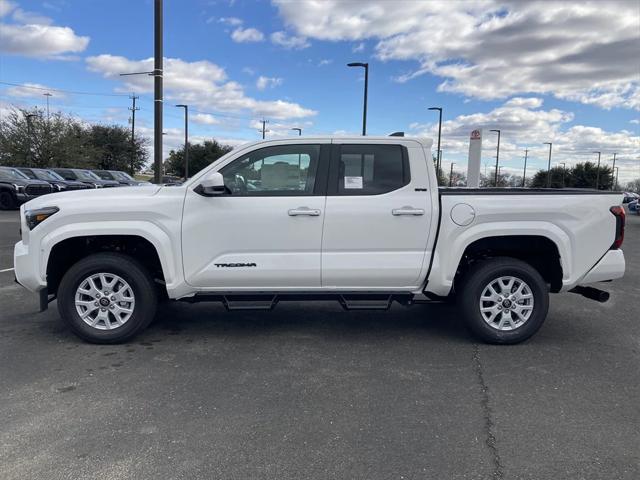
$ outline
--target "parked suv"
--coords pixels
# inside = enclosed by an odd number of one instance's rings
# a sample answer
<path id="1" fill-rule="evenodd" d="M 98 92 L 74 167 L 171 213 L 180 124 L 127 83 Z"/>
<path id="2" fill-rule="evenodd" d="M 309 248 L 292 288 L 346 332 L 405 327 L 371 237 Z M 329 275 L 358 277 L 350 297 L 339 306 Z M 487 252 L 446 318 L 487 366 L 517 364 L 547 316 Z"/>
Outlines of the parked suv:
<path id="1" fill-rule="evenodd" d="M 47 182 L 39 180 L 32 180 L 17 169 L 12 167 L 0 167 L 0 209 L 4 210 L 13 209 L 26 202 L 39 196 L 53 192 L 52 186 Z"/>
<path id="2" fill-rule="evenodd" d="M 66 168 L 54 168 L 53 171 L 61 176 L 66 180 L 78 181 L 88 185 L 93 188 L 117 187 L 121 185 L 118 182 L 110 180 L 104 180 L 89 170 L 84 169 Z"/>
<path id="3" fill-rule="evenodd" d="M 79 190 L 91 188 L 89 185 L 78 181 L 66 180 L 60 175 L 49 169 L 34 168 L 18 167 L 18 170 L 31 179 L 42 180 L 47 182 L 53 187 L 54 191 L 64 191 Z"/>
<path id="4" fill-rule="evenodd" d="M 125 172 L 121 171 L 109 170 L 92 170 L 92 172 L 102 179 L 105 180 L 111 180 L 116 181 L 122 185 L 133 186 L 137 186 L 150 185 L 150 182 L 142 181 L 137 180 Z"/>

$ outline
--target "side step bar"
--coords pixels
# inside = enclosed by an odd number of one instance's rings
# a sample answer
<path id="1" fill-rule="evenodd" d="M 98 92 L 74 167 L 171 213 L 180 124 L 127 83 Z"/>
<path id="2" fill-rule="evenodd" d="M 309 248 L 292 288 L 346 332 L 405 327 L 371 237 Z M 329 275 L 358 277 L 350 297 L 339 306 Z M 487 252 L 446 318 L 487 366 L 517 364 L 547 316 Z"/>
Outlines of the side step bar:
<path id="1" fill-rule="evenodd" d="M 211 294 L 207 293 L 196 294 L 195 296 L 182 299 L 180 300 L 191 303 L 207 301 L 217 301 L 222 303 L 227 310 L 272 310 L 280 301 L 337 301 L 346 310 L 388 310 L 394 301 L 407 306 L 413 302 L 414 294 L 402 292 L 361 293 L 357 292 L 341 293 L 330 293 L 320 292 L 316 293 L 296 292 L 280 292 L 276 293 L 262 292 L 244 294 L 232 293 Z"/>

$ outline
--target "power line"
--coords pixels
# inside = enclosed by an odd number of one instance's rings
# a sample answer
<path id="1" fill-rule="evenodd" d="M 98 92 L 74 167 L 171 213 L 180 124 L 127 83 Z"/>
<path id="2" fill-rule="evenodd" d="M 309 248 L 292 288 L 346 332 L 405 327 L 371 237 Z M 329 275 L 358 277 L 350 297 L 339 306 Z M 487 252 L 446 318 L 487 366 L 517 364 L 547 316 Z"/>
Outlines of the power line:
<path id="1" fill-rule="evenodd" d="M 121 97 L 128 97 L 128 94 L 103 93 L 99 92 L 89 92 L 68 90 L 53 88 L 39 87 L 28 85 L 14 83 L 8 82 L 0 81 L 0 84 L 5 85 L 18 87 L 23 88 L 49 92 L 53 91 L 71 94 L 78 95 L 91 95 L 98 96 Z"/>

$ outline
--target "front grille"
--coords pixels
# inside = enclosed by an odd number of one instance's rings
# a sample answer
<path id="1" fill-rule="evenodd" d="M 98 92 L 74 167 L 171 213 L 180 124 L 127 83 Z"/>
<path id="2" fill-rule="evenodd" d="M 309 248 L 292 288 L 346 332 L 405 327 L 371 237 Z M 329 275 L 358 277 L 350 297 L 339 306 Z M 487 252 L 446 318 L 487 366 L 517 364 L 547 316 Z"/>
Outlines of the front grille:
<path id="1" fill-rule="evenodd" d="M 106 184 L 102 187 L 105 188 L 109 188 L 116 187 L 119 185 L 108 184 Z"/>
<path id="2" fill-rule="evenodd" d="M 67 188 L 67 190 L 77 190 L 87 189 L 91 188 L 87 185 L 69 185 Z"/>
<path id="3" fill-rule="evenodd" d="M 30 196 L 37 196 L 46 194 L 51 193 L 52 189 L 50 185 L 27 185 L 25 189 L 25 193 Z"/>

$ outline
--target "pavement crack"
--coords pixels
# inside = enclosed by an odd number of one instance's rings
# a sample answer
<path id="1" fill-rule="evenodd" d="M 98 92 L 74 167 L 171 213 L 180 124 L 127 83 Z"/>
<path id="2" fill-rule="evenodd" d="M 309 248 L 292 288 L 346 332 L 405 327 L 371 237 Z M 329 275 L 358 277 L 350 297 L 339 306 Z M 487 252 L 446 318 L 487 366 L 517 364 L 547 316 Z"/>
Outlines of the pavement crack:
<path id="1" fill-rule="evenodd" d="M 490 402 L 489 390 L 485 382 L 483 366 L 480 357 L 479 346 L 475 343 L 473 356 L 474 360 L 474 368 L 481 391 L 481 397 L 480 404 L 482 409 L 482 413 L 484 421 L 485 441 L 491 455 L 494 468 L 492 478 L 495 480 L 500 480 L 504 478 L 504 468 L 501 461 L 497 446 L 497 442 L 495 434 L 495 427 Z"/>

